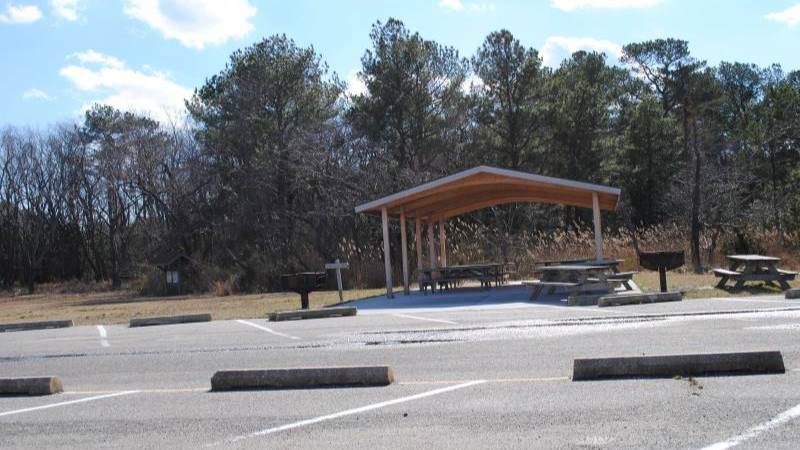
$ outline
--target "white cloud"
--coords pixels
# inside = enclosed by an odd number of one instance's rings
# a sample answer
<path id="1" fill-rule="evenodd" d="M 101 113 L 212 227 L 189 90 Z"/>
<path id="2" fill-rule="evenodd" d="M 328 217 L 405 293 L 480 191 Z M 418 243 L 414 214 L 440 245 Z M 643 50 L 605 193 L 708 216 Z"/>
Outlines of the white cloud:
<path id="1" fill-rule="evenodd" d="M 96 63 L 105 66 L 117 68 L 121 68 L 125 65 L 123 61 L 115 57 L 98 52 L 92 49 L 86 50 L 86 51 L 74 53 L 68 57 L 76 59 L 81 63 L 88 64 Z"/>
<path id="2" fill-rule="evenodd" d="M 462 93 L 467 94 L 471 93 L 474 90 L 481 90 L 484 86 L 483 80 L 478 76 L 474 74 L 469 74 L 464 80 L 460 86 Z"/>
<path id="3" fill-rule="evenodd" d="M 352 97 L 367 94 L 368 90 L 366 84 L 359 74 L 359 69 L 352 69 L 348 74 L 346 78 L 346 82 L 347 86 L 344 93 L 348 97 Z"/>
<path id="4" fill-rule="evenodd" d="M 78 18 L 79 0 L 50 0 L 50 6 L 54 14 L 68 21 L 76 21 Z"/>
<path id="5" fill-rule="evenodd" d="M 800 24 L 800 3 L 797 4 L 782 11 L 768 14 L 765 17 L 770 20 L 778 22 L 783 23 L 791 27 L 793 27 Z"/>
<path id="6" fill-rule="evenodd" d="M 578 9 L 587 8 L 625 9 L 630 8 L 647 8 L 656 6 L 662 2 L 662 0 L 551 0 L 551 6 L 564 11 L 573 11 Z"/>
<path id="7" fill-rule="evenodd" d="M 591 38 L 570 37 L 558 36 L 552 36 L 547 38 L 540 52 L 544 65 L 552 67 L 557 67 L 564 59 L 569 57 L 573 53 L 580 50 L 603 52 L 610 57 L 618 59 L 622 56 L 622 47 L 619 45 L 610 41 Z"/>
<path id="8" fill-rule="evenodd" d="M 256 8 L 247 0 L 125 0 L 124 13 L 143 22 L 162 33 L 165 38 L 178 40 L 184 46 L 201 50 L 208 44 L 216 45 L 221 44 L 232 38 L 243 38 L 255 27 L 248 21 L 256 14 Z"/>
<path id="9" fill-rule="evenodd" d="M 442 0 L 438 3 L 440 7 L 446 9 L 457 12 L 464 12 L 481 13 L 495 10 L 495 5 L 491 3 L 478 3 L 470 2 L 464 3 L 460 0 Z"/>
<path id="10" fill-rule="evenodd" d="M 118 109 L 146 114 L 157 120 L 167 121 L 185 113 L 184 100 L 192 96 L 192 91 L 174 82 L 165 73 L 151 70 L 137 70 L 129 68 L 120 59 L 90 50 L 69 56 L 76 59 L 83 64 L 63 67 L 59 74 L 70 81 L 76 89 L 100 97 L 91 100 L 82 106 L 84 110 L 88 108 L 94 103 L 108 104 Z"/>
<path id="11" fill-rule="evenodd" d="M 4 12 L 0 13 L 0 23 L 19 24 L 27 24 L 35 22 L 42 18 L 42 12 L 36 5 L 15 5 L 8 3 Z"/>
<path id="12" fill-rule="evenodd" d="M 23 98 L 27 100 L 29 99 L 38 100 L 45 100 L 49 101 L 53 99 L 44 91 L 40 89 L 36 88 L 31 88 L 23 93 Z"/>

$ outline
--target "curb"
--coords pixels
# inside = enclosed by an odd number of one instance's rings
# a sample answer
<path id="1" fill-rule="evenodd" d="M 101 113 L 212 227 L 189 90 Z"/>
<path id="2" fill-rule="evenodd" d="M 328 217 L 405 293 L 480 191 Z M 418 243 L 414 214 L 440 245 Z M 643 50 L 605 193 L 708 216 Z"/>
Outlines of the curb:
<path id="1" fill-rule="evenodd" d="M 49 377 L 12 378 L 0 378 L 0 395 L 21 395 L 34 396 L 49 395 L 63 392 L 63 386 L 61 380 L 57 377 Z"/>
<path id="2" fill-rule="evenodd" d="M 357 313 L 357 307 L 336 307 L 334 308 L 330 308 L 303 310 L 285 311 L 270 313 L 268 316 L 270 321 L 296 320 L 301 319 L 310 319 L 334 317 L 355 316 Z"/>
<path id="3" fill-rule="evenodd" d="M 637 304 L 682 301 L 683 297 L 681 292 L 668 292 L 664 293 L 659 293 L 625 294 L 604 296 L 599 299 L 598 304 L 599 307 L 617 306 Z"/>
<path id="4" fill-rule="evenodd" d="M 182 315 L 172 316 L 142 318 L 138 318 L 130 319 L 129 327 L 136 327 L 151 326 L 201 322 L 208 322 L 212 320 L 211 315 L 207 313 L 205 314 Z"/>
<path id="5" fill-rule="evenodd" d="M 291 369 L 270 369 L 228 370 L 216 372 L 211 379 L 211 391 L 246 390 L 273 389 L 300 389 L 344 387 L 388 386 L 394 382 L 394 372 L 392 368 L 387 366 L 368 366 L 364 367 L 297 368 Z"/>
<path id="6" fill-rule="evenodd" d="M 745 352 L 710 354 L 664 355 L 653 356 L 575 359 L 573 370 L 573 381 L 630 378 L 669 378 L 677 376 L 724 375 L 745 375 L 786 373 L 781 353 L 777 351 L 762 351 L 760 352 Z"/>
<path id="7" fill-rule="evenodd" d="M 16 331 L 35 330 L 43 329 L 62 328 L 72 327 L 74 324 L 72 320 L 55 320 L 53 321 L 20 322 L 0 324 L 0 332 Z"/>
<path id="8" fill-rule="evenodd" d="M 794 289 L 790 289 L 785 292 L 785 299 L 800 299 L 800 288 L 792 288 Z"/>

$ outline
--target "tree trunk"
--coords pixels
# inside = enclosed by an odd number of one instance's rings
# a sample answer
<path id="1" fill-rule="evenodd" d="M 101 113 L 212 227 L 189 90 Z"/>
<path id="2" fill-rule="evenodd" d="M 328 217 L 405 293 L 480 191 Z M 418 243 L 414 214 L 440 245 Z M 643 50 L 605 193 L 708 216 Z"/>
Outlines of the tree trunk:
<path id="1" fill-rule="evenodd" d="M 700 214 L 700 209 L 701 193 L 700 195 L 702 159 L 698 146 L 696 133 L 696 129 L 693 130 L 694 137 L 693 141 L 694 159 L 694 172 L 692 192 L 691 217 L 691 242 L 692 264 L 694 272 L 699 274 L 703 272 L 701 261 L 700 246 L 700 235 L 701 231 Z"/>

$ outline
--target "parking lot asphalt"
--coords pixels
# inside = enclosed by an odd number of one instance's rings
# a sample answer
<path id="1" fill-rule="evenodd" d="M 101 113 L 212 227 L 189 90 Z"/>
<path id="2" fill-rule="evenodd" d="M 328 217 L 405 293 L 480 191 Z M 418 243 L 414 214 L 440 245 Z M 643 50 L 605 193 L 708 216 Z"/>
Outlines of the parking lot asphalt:
<path id="1" fill-rule="evenodd" d="M 1 377 L 55 375 L 64 381 L 65 393 L 46 397 L 0 397 L 0 448 L 91 448 L 95 447 L 150 448 L 322 448 L 708 448 L 797 448 L 800 429 L 800 303 L 776 297 L 688 300 L 683 302 L 610 308 L 574 308 L 518 302 L 444 307 L 366 308 L 354 317 L 281 322 L 252 319 L 139 328 L 96 326 L 0 334 L 0 373 Z M 771 375 L 574 382 L 570 380 L 573 359 L 586 357 L 746 351 L 781 350 L 788 373 Z M 224 369 L 347 366 L 351 365 L 392 365 L 397 381 L 389 387 L 211 393 L 209 381 L 215 371 Z"/>

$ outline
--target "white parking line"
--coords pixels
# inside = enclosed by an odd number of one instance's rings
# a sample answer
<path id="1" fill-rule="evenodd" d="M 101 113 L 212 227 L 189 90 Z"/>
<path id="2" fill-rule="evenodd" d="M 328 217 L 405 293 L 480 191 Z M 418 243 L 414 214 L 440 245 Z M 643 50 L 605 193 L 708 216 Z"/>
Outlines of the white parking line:
<path id="1" fill-rule="evenodd" d="M 259 329 L 278 336 L 284 337 L 295 340 L 299 340 L 299 337 L 293 336 L 276 331 L 264 326 L 259 325 L 245 320 L 237 320 L 237 322 Z"/>
<path id="2" fill-rule="evenodd" d="M 757 303 L 772 303 L 785 304 L 789 304 L 794 303 L 790 300 L 770 299 L 758 299 L 736 298 L 725 298 L 721 299 L 713 299 L 718 300 L 722 303 L 729 302 L 736 302 Z"/>
<path id="3" fill-rule="evenodd" d="M 46 409 L 57 407 L 64 406 L 97 400 L 138 393 L 141 391 L 134 390 L 132 391 L 127 391 L 117 392 L 110 394 L 102 395 L 80 399 L 57 403 L 34 407 L 2 412 L 0 412 L 0 417 Z"/>
<path id="4" fill-rule="evenodd" d="M 487 382 L 484 380 L 475 380 L 468 382 L 443 388 L 433 390 L 409 396 L 352 409 L 284 425 L 236 437 L 228 441 L 212 444 L 210 445 L 219 445 L 237 442 L 242 440 L 289 430 L 351 415 L 424 398 L 460 389 Z"/>
<path id="5" fill-rule="evenodd" d="M 414 319 L 424 321 L 434 322 L 454 325 L 458 325 L 457 322 L 445 320 L 428 318 L 411 315 L 401 314 L 393 314 L 394 316 L 404 318 Z"/>
<path id="6" fill-rule="evenodd" d="M 109 347 L 110 345 L 107 339 L 107 331 L 105 327 L 101 325 L 97 325 L 97 328 L 101 338 L 101 345 L 104 347 Z"/>
<path id="7" fill-rule="evenodd" d="M 769 431 L 786 423 L 800 416 L 800 405 L 798 405 L 780 414 L 771 420 L 755 426 L 751 428 L 739 435 L 722 442 L 716 443 L 703 448 L 702 450 L 725 450 L 736 446 L 746 441 L 757 437 L 763 433 Z"/>

